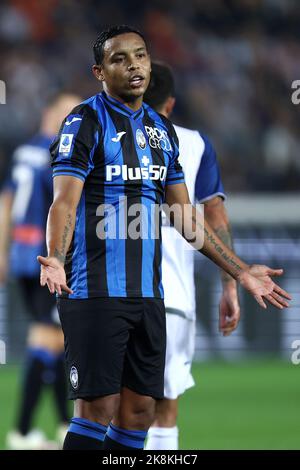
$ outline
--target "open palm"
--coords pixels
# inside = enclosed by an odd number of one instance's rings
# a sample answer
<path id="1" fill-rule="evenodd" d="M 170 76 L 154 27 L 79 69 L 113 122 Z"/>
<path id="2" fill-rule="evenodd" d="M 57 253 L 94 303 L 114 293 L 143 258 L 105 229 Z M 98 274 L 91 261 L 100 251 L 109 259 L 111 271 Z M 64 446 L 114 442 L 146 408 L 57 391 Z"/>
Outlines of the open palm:
<path id="1" fill-rule="evenodd" d="M 239 280 L 242 286 L 252 294 L 261 307 L 268 308 L 264 300 L 264 299 L 274 306 L 280 309 L 290 306 L 286 299 L 291 300 L 291 296 L 283 289 L 272 280 L 271 276 L 278 276 L 282 275 L 283 271 L 282 269 L 272 269 L 264 265 L 252 265 L 248 270 L 241 273 Z"/>

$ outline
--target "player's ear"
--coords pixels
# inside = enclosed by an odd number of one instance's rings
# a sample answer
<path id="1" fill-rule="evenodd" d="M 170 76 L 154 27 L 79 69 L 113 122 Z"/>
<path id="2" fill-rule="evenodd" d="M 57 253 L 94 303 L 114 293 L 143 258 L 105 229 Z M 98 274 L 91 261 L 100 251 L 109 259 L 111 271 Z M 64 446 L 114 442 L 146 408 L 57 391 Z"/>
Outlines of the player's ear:
<path id="1" fill-rule="evenodd" d="M 93 73 L 97 80 L 102 81 L 104 81 L 104 77 L 103 72 L 101 65 L 93 65 L 92 68 Z"/>

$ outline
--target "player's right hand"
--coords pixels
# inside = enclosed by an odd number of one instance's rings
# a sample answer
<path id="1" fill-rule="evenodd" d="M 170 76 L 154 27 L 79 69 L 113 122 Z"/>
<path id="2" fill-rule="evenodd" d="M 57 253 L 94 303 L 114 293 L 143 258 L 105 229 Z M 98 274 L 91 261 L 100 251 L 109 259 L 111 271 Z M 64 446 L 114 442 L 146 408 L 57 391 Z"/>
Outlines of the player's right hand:
<path id="1" fill-rule="evenodd" d="M 74 292 L 66 285 L 66 276 L 64 268 L 57 258 L 53 257 L 48 257 L 38 256 L 37 259 L 41 265 L 40 282 L 41 286 L 45 286 L 47 284 L 49 290 L 52 294 L 56 292 L 60 295 L 62 294 L 62 290 L 71 295 Z"/>

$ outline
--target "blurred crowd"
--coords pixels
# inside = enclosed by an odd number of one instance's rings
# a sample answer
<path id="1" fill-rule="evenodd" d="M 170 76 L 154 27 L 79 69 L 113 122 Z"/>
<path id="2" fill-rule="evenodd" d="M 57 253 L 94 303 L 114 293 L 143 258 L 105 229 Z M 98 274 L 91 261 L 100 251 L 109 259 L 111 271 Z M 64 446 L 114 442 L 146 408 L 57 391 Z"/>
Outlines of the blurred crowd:
<path id="1" fill-rule="evenodd" d="M 0 0 L 0 79 L 5 81 L 7 86 L 7 105 L 0 105 L 0 178 L 4 176 L 13 148 L 37 130 L 42 106 L 55 92 L 62 89 L 79 93 L 85 98 L 99 91 L 99 86 L 91 74 L 90 68 L 93 62 L 92 45 L 99 32 L 107 25 L 125 23 L 138 27 L 148 38 L 152 58 L 168 62 L 175 72 L 177 89 L 177 104 L 173 119 L 177 123 L 201 130 L 213 140 L 220 159 L 225 184 L 228 191 L 299 191 L 300 171 L 300 139 L 298 129 L 300 107 L 291 103 L 292 82 L 300 78 L 300 0 L 154 0 L 148 1 L 132 0 Z"/>

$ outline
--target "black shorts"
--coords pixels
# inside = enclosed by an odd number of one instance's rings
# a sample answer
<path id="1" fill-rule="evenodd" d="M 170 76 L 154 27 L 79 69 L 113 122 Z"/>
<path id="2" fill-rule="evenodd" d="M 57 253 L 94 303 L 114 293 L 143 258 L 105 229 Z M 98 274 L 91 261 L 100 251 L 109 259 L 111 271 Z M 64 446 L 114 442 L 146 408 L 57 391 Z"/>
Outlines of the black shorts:
<path id="1" fill-rule="evenodd" d="M 50 293 L 47 287 L 41 287 L 39 277 L 18 277 L 18 282 L 25 305 L 27 310 L 34 322 L 44 324 L 55 326 L 60 326 L 57 312 L 55 295 Z"/>
<path id="2" fill-rule="evenodd" d="M 66 363 L 69 380 L 69 399 L 97 397 L 119 393 L 123 385 L 139 394 L 150 396 L 157 399 L 163 398 L 164 392 L 164 375 L 166 340 L 166 324 L 164 303 L 162 299 L 148 298 L 94 298 L 77 300 L 73 299 L 59 298 L 57 306 L 65 338 Z"/>

